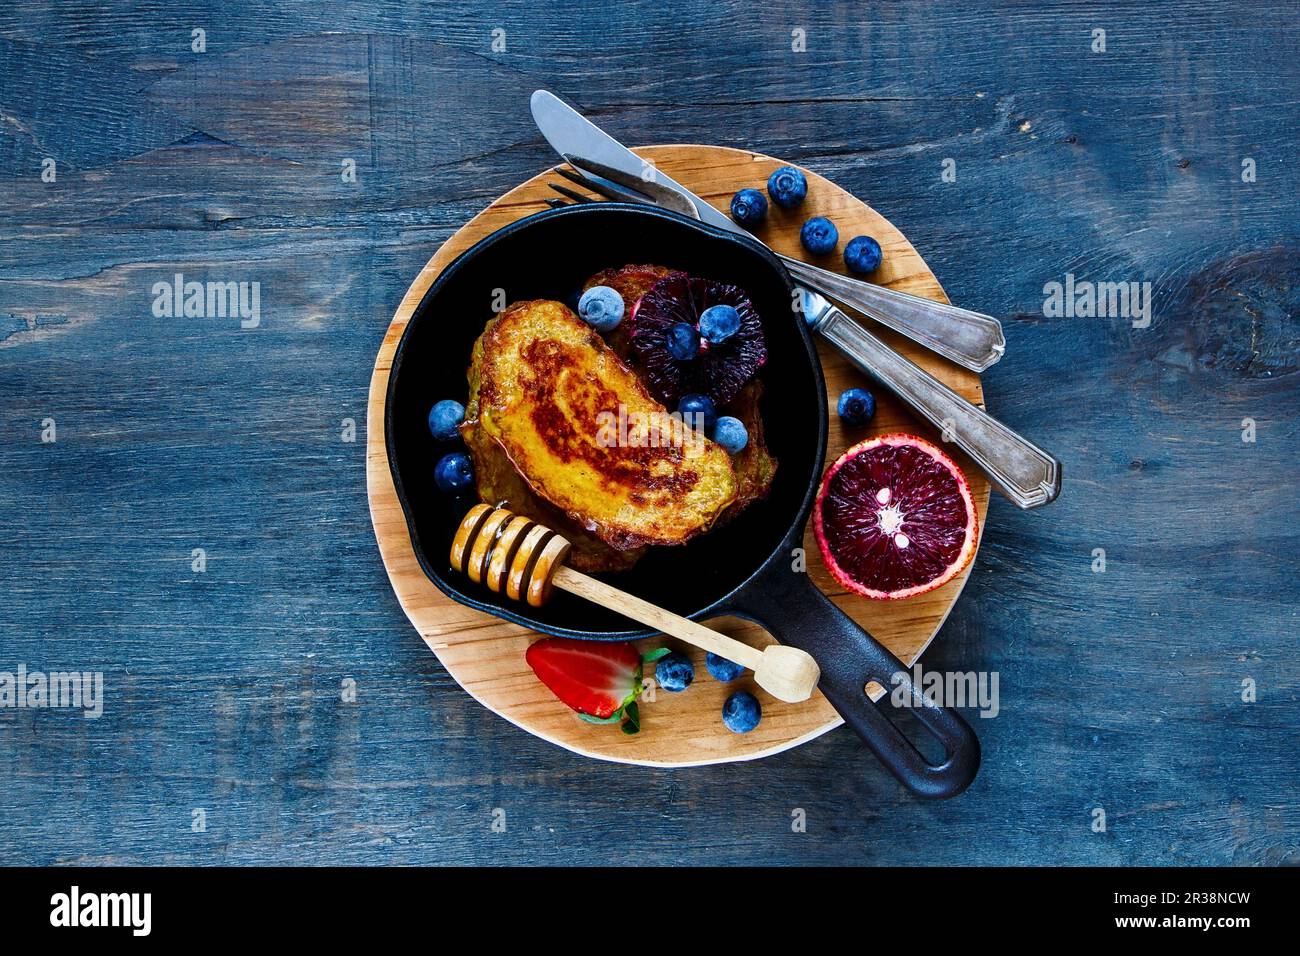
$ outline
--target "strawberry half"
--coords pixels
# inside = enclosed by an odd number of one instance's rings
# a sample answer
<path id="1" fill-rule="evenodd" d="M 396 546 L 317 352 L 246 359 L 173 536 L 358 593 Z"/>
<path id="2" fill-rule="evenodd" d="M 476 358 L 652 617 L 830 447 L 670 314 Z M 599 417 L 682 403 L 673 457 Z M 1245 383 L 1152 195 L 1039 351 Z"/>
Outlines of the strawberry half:
<path id="1" fill-rule="evenodd" d="M 654 660 L 668 652 L 665 647 L 643 657 L 632 643 L 609 643 L 554 637 L 541 639 L 530 645 L 526 653 L 526 661 L 541 681 L 566 705 L 593 722 L 614 723 L 626 716 L 634 731 L 639 724 L 635 701 L 642 692 L 643 660 Z"/>

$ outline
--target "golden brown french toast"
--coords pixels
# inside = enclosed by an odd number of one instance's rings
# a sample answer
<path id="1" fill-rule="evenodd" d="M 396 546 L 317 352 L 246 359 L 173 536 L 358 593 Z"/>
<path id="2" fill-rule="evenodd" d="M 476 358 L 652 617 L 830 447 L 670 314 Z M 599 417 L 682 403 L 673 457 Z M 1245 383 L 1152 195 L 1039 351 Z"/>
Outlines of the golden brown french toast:
<path id="1" fill-rule="evenodd" d="M 514 304 L 488 324 L 475 346 L 469 384 L 477 421 L 466 420 L 463 430 L 478 428 L 499 445 L 527 485 L 536 495 L 615 548 L 680 544 L 709 529 L 736 496 L 737 484 L 729 456 L 720 446 L 699 436 L 667 413 L 599 335 L 560 302 L 536 300 Z"/>
<path id="2" fill-rule="evenodd" d="M 776 473 L 777 461 L 771 454 L 765 442 L 763 422 L 760 413 L 760 402 L 763 391 L 763 381 L 756 379 L 748 383 L 737 396 L 723 409 L 723 413 L 736 417 L 744 424 L 749 437 L 747 447 L 731 458 L 737 481 L 737 497 L 724 514 L 722 520 L 728 521 L 736 517 L 753 502 L 767 496 Z"/>
<path id="3" fill-rule="evenodd" d="M 644 553 L 644 548 L 621 550 L 612 547 L 582 527 L 560 511 L 536 496 L 514 467 L 502 448 L 478 426 L 476 396 L 471 392 L 465 425 L 461 430 L 464 441 L 475 463 L 477 489 L 481 500 L 498 507 L 503 507 L 553 529 L 570 541 L 573 546 L 565 562 L 578 570 L 590 573 L 606 573 L 630 570 Z"/>
<path id="4" fill-rule="evenodd" d="M 737 497 L 724 515 L 726 521 L 736 517 L 752 502 L 766 497 L 774 480 L 777 463 L 765 443 L 763 423 L 760 414 L 760 400 L 764 390 L 761 380 L 753 379 L 720 413 L 737 417 L 744 424 L 749 435 L 749 443 L 732 461 L 737 480 Z M 630 343 L 627 331 L 632 323 L 631 313 L 636 304 L 655 283 L 673 273 L 667 266 L 652 264 L 630 264 L 622 267 L 603 270 L 589 278 L 583 285 L 583 291 L 599 285 L 612 287 L 622 295 L 627 312 L 619 326 L 606 335 L 606 341 L 625 363 L 632 365 Z"/>

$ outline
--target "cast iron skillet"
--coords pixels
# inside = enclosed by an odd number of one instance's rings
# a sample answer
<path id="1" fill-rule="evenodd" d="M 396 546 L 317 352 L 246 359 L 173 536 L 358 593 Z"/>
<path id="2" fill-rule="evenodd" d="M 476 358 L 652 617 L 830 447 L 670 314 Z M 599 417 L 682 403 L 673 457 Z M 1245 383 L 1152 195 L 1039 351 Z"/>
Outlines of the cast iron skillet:
<path id="1" fill-rule="evenodd" d="M 481 240 L 444 270 L 418 305 L 394 356 L 386 405 L 386 443 L 397 493 L 408 523 L 414 551 L 428 577 L 452 599 L 536 630 L 574 638 L 616 641 L 648 636 L 619 615 L 562 592 L 539 610 L 497 595 L 452 570 L 447 558 L 454 529 L 474 499 L 453 500 L 435 489 L 433 465 L 444 451 L 430 436 L 425 418 L 434 401 L 450 398 L 465 402 L 470 351 L 495 306 L 535 297 L 574 302 L 584 280 L 602 268 L 634 263 L 658 263 L 743 287 L 764 319 L 769 359 L 761 374 L 766 387 L 762 408 L 767 440 L 780 465 L 770 494 L 731 523 L 682 547 L 652 549 L 632 571 L 613 577 L 618 586 L 695 619 L 732 614 L 760 623 L 783 642 L 808 650 L 822 667 L 820 690 L 881 761 L 907 786 L 923 797 L 942 798 L 958 795 L 976 776 L 980 745 L 970 727 L 954 712 L 928 704 L 910 709 L 946 751 L 942 764 L 928 762 L 885 713 L 888 697 L 874 705 L 863 689 L 871 679 L 890 689 L 900 683 L 919 701 L 905 665 L 833 605 L 804 573 L 792 570 L 822 470 L 827 437 L 827 402 L 821 367 L 808 332 L 794 308 L 792 284 L 781 263 L 759 243 L 647 206 L 600 203 L 555 209 L 520 220 Z"/>

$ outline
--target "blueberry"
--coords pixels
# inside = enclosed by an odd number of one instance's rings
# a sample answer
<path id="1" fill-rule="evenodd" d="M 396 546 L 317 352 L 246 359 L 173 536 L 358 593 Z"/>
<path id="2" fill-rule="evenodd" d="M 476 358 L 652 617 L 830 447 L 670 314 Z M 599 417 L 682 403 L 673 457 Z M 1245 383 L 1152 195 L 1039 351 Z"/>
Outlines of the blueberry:
<path id="1" fill-rule="evenodd" d="M 464 421 L 465 409 L 461 403 L 453 400 L 443 400 L 434 404 L 428 415 L 428 425 L 431 433 L 435 440 L 444 442 L 453 440 L 459 437 L 458 426 Z"/>
<path id="2" fill-rule="evenodd" d="M 698 355 L 700 347 L 700 334 L 694 326 L 684 322 L 679 322 L 670 326 L 666 334 L 666 344 L 667 350 L 672 357 L 680 361 L 688 361 L 694 359 Z"/>
<path id="3" fill-rule="evenodd" d="M 739 224 L 747 228 L 752 228 L 756 226 L 766 217 L 768 210 L 768 203 L 766 197 L 758 190 L 746 188 L 739 191 L 733 196 L 730 206 L 731 217 Z"/>
<path id="4" fill-rule="evenodd" d="M 883 253 L 880 245 L 873 237 L 863 235 L 855 237 L 847 243 L 843 255 L 846 266 L 853 272 L 859 274 L 865 274 L 875 271 L 881 263 Z"/>
<path id="5" fill-rule="evenodd" d="M 455 452 L 443 456 L 435 466 L 434 475 L 435 483 L 440 490 L 449 493 L 459 492 L 466 489 L 473 483 L 474 477 L 473 465 L 468 455 L 462 452 Z"/>
<path id="6" fill-rule="evenodd" d="M 623 317 L 625 307 L 623 299 L 618 291 L 608 286 L 594 286 L 583 293 L 579 300 L 578 311 L 581 318 L 598 331 L 605 332 L 617 327 Z"/>
<path id="7" fill-rule="evenodd" d="M 806 221 L 801 229 L 800 240 L 804 248 L 810 253 L 817 255 L 824 255 L 833 251 L 838 242 L 838 232 L 834 224 L 824 217 L 813 217 Z"/>
<path id="8" fill-rule="evenodd" d="M 772 173 L 768 181 L 767 188 L 773 202 L 786 209 L 793 208 L 801 203 L 806 196 L 808 187 L 807 180 L 803 172 L 793 167 L 785 166 Z"/>
<path id="9" fill-rule="evenodd" d="M 717 421 L 718 417 L 714 403 L 708 396 L 701 394 L 687 394 L 682 397 L 679 403 L 678 411 L 684 416 L 684 422 L 693 428 L 697 420 L 686 416 L 700 415 L 703 419 L 703 428 L 707 433 L 713 429 Z"/>
<path id="10" fill-rule="evenodd" d="M 699 325 L 700 332 L 704 339 L 714 344 L 724 342 L 738 331 L 740 326 L 740 317 L 738 312 L 733 306 L 725 305 L 716 305 L 706 309 L 700 316 Z"/>
<path id="11" fill-rule="evenodd" d="M 712 677 L 721 682 L 730 682 L 743 674 L 745 669 L 740 665 L 709 651 L 706 656 L 706 668 Z"/>
<path id="12" fill-rule="evenodd" d="M 682 692 L 693 682 L 695 670 L 691 661 L 683 655 L 678 653 L 671 653 L 659 660 L 655 669 L 655 676 L 658 686 L 670 692 Z"/>
<path id="13" fill-rule="evenodd" d="M 744 425 L 739 419 L 729 416 L 721 416 L 717 420 L 713 433 L 713 440 L 731 454 L 737 454 L 745 448 L 748 442 L 748 434 Z"/>
<path id="14" fill-rule="evenodd" d="M 724 723 L 728 729 L 736 733 L 747 733 L 757 727 L 761 719 L 761 705 L 754 695 L 744 691 L 739 691 L 729 696 L 724 705 L 722 715 Z"/>
<path id="15" fill-rule="evenodd" d="M 846 425 L 856 427 L 866 425 L 874 417 L 876 405 L 874 397 L 869 391 L 861 388 L 851 388 L 842 392 L 838 400 L 837 409 L 840 417 Z"/>

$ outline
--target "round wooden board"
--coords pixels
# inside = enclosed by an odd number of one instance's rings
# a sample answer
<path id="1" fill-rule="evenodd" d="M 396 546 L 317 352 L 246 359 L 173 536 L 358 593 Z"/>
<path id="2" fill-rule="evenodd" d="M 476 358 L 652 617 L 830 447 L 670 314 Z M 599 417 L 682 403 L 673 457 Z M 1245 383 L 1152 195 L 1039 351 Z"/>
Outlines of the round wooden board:
<path id="1" fill-rule="evenodd" d="M 713 680 L 703 666 L 703 653 L 685 647 L 697 664 L 695 684 L 684 694 L 656 693 L 641 705 L 642 733 L 629 737 L 615 727 L 586 724 L 554 697 L 525 664 L 524 650 L 538 634 L 453 602 L 426 578 L 415 557 L 391 476 L 384 439 L 384 406 L 392 357 L 414 309 L 441 270 L 475 242 L 511 222 L 546 208 L 545 199 L 555 196 L 547 184 L 561 179 L 549 170 L 505 194 L 453 235 L 433 256 L 412 283 L 397 310 L 377 356 L 369 393 L 367 424 L 367 480 L 370 509 L 382 558 L 400 603 L 421 636 L 460 685 L 486 707 L 532 734 L 589 757 L 654 766 L 686 766 L 756 758 L 796 746 L 843 723 L 821 694 L 802 704 L 785 704 L 758 690 L 764 716 L 759 728 L 742 736 L 727 731 L 720 719 L 724 699 L 737 688 L 755 689 L 748 675 L 725 686 Z M 884 260 L 873 281 L 917 295 L 947 301 L 939 283 L 902 233 L 870 207 L 824 178 L 808 171 L 809 194 L 801 209 L 787 212 L 773 205 L 766 224 L 756 235 L 782 254 L 803 255 L 797 235 L 804 219 L 821 214 L 835 221 L 842 237 L 838 251 L 817 264 L 843 271 L 841 252 L 847 239 L 860 234 L 873 235 L 884 248 Z M 803 542 L 812 578 L 841 608 L 910 665 L 940 628 L 966 581 L 969 570 L 939 589 L 901 602 L 875 602 L 844 592 L 825 571 L 810 530 Z M 720 209 L 726 209 L 734 192 L 745 186 L 761 188 L 781 160 L 732 148 L 692 145 L 639 147 L 636 152 Z M 889 393 L 873 387 L 879 407 L 870 427 L 843 429 L 834 408 L 842 389 L 871 383 L 831 346 L 818 343 L 826 378 L 831 419 L 827 463 L 852 444 L 874 434 L 905 430 L 938 437 Z M 964 370 L 883 328 L 874 328 L 884 339 L 972 402 L 983 405 L 978 374 Z M 710 625 L 760 647 L 773 639 L 760 628 L 735 618 L 715 618 Z M 983 531 L 990 489 L 984 476 L 953 448 L 970 482 Z M 645 646 L 675 641 L 649 638 Z"/>

